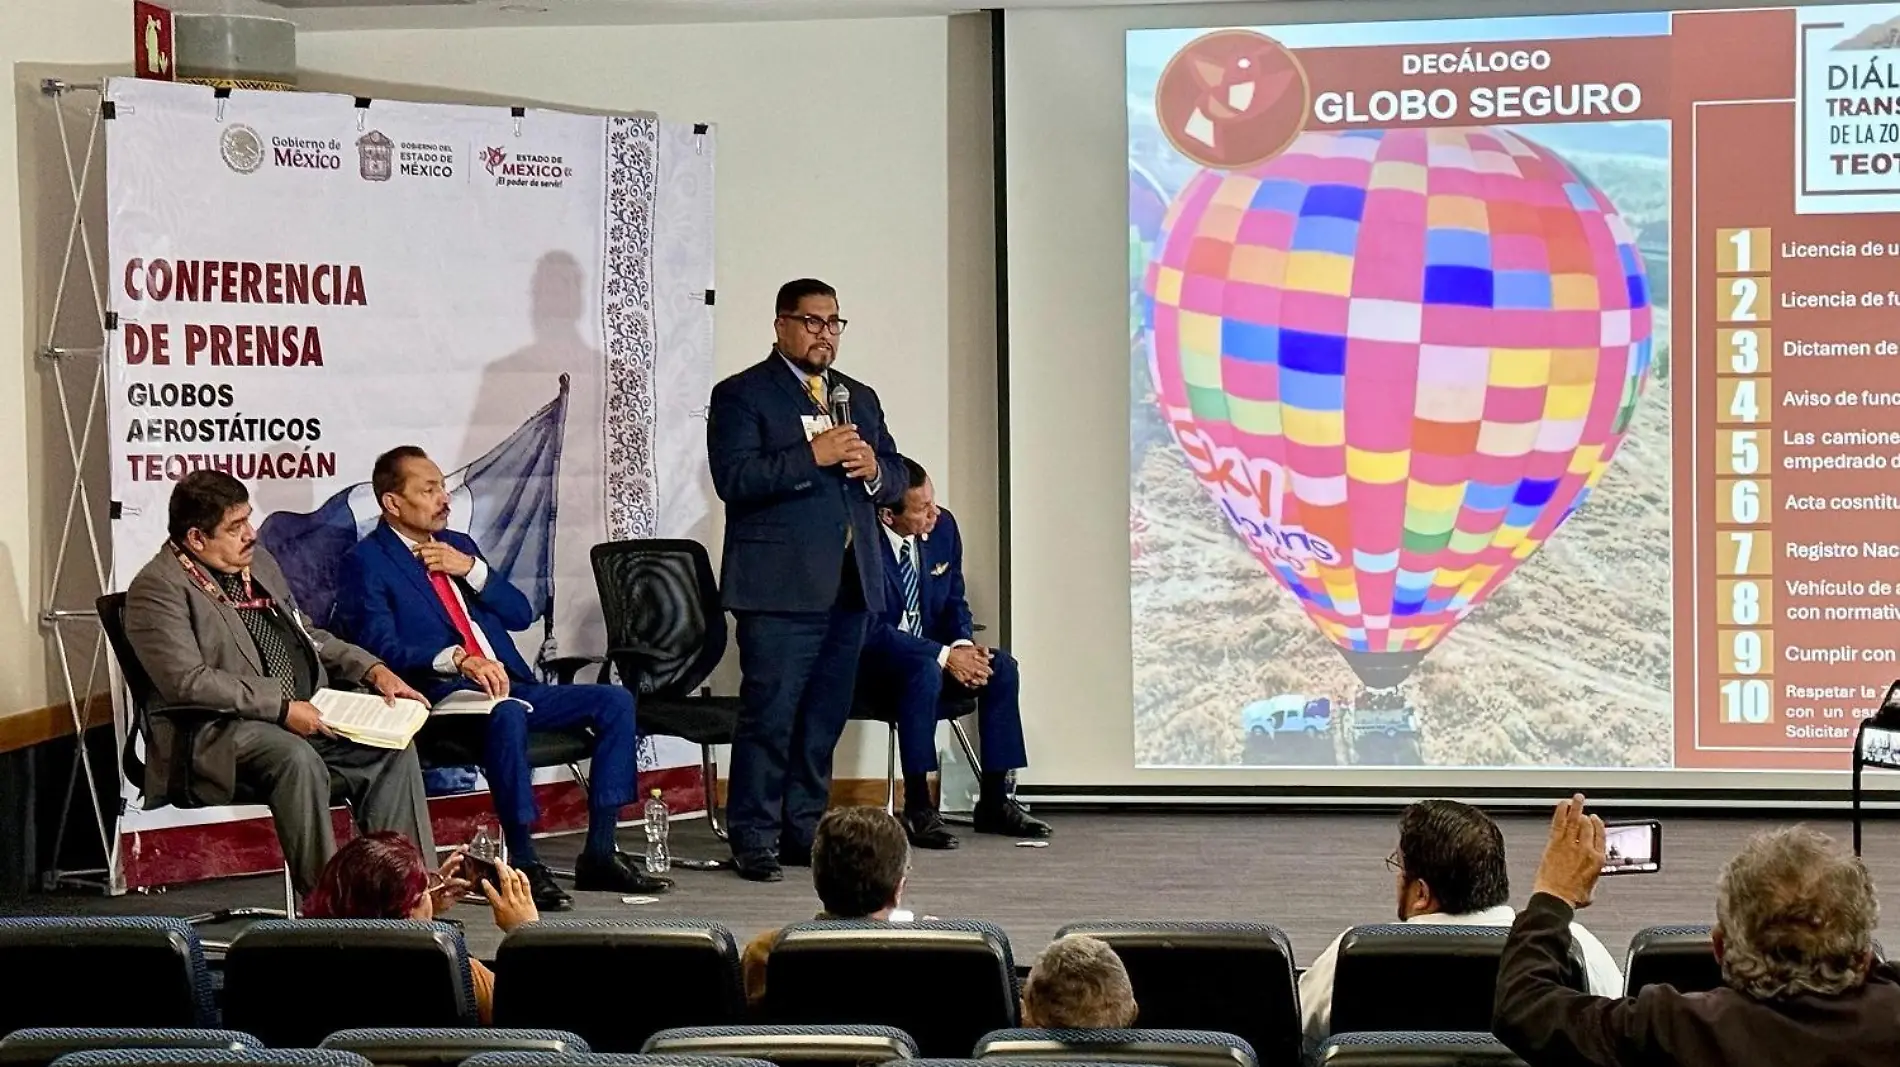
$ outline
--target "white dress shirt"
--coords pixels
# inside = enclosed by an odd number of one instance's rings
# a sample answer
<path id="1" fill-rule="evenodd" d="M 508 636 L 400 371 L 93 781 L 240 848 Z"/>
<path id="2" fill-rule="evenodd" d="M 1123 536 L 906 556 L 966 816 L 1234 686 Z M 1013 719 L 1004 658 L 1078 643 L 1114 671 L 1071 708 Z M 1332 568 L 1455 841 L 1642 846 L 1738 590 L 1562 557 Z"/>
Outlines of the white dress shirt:
<path id="1" fill-rule="evenodd" d="M 829 398 L 829 390 L 822 387 L 828 384 L 828 376 L 823 373 L 811 375 L 798 366 L 782 353 L 777 352 L 782 361 L 798 378 L 801 389 L 809 395 L 810 390 L 809 382 L 815 377 L 820 381 L 822 392 Z M 868 495 L 875 496 L 881 487 L 882 470 L 881 463 L 871 478 L 864 481 L 864 488 Z M 825 405 L 826 413 L 829 414 L 829 407 Z"/>
<path id="2" fill-rule="evenodd" d="M 1337 957 L 1344 935 L 1342 931 L 1299 978 L 1299 995 L 1303 1029 L 1308 1042 L 1316 1046 L 1330 1035 L 1330 1013 Z M 1596 937 L 1579 924 L 1571 923 L 1572 937 L 1584 957 L 1589 992 L 1596 996 L 1621 998 L 1624 991 L 1623 976 L 1615 959 Z M 1404 922 L 1421 924 L 1509 927 L 1514 923 L 1516 912 L 1510 904 L 1504 904 L 1469 914 L 1430 913 L 1414 916 Z"/>
<path id="3" fill-rule="evenodd" d="M 923 538 L 901 535 L 888 526 L 880 526 L 892 546 L 894 555 L 900 559 L 908 548 L 912 565 L 917 572 L 919 583 L 919 610 L 922 602 L 921 584 L 924 576 L 920 551 Z M 907 605 L 899 628 L 905 633 L 921 637 L 921 618 L 909 612 Z M 974 644 L 969 639 L 959 639 L 947 646 L 940 646 L 937 656 L 939 668 L 946 667 L 951 648 Z"/>
<path id="4" fill-rule="evenodd" d="M 472 615 L 457 583 L 452 578 L 449 584 L 453 596 L 468 620 L 484 657 L 495 661 L 494 647 L 480 625 Z M 458 643 L 443 649 L 432 662 L 432 667 L 438 674 L 455 675 L 459 673 L 455 661 L 455 653 L 463 646 Z M 485 587 L 489 577 L 489 569 L 485 561 L 477 557 L 470 571 L 463 579 L 478 593 Z M 412 555 L 420 545 L 397 529 L 396 533 Z"/>

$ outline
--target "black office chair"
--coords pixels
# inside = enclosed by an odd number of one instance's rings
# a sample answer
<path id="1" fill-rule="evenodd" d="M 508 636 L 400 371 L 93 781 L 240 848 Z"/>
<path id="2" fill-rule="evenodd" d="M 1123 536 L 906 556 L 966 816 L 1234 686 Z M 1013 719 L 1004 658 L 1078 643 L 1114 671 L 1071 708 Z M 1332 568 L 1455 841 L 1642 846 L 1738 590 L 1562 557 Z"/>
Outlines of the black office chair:
<path id="1" fill-rule="evenodd" d="M 768 957 L 766 987 L 759 1014 L 763 1021 L 788 1024 L 830 1024 L 846 1015 L 853 1022 L 893 1027 L 915 1037 L 921 1055 L 952 1056 L 967 1052 L 981 1034 L 1017 1024 L 1020 999 L 1009 941 L 1001 929 L 989 923 L 969 921 L 927 921 L 897 924 L 859 920 L 798 923 L 782 929 Z"/>
<path id="2" fill-rule="evenodd" d="M 973 1056 L 987 1064 L 996 1060 L 1017 1060 L 1071 1064 L 1082 1062 L 1147 1065 L 1151 1067 L 1259 1067 L 1255 1051 L 1236 1035 L 1205 1031 L 1138 1029 L 1069 1030 L 1065 1029 L 1007 1029 L 985 1035 L 977 1042 Z"/>
<path id="3" fill-rule="evenodd" d="M 475 1054 L 517 1052 L 566 1055 L 588 1053 L 588 1044 L 578 1035 L 557 1030 L 455 1027 L 451 1028 L 378 1028 L 342 1030 L 325 1037 L 319 1047 L 363 1056 L 379 1067 L 457 1067 Z"/>
<path id="4" fill-rule="evenodd" d="M 882 723 L 888 728 L 887 749 L 887 791 L 885 808 L 888 813 L 896 814 L 896 793 L 899 776 L 897 710 L 882 701 L 874 694 L 868 693 L 860 686 L 855 693 L 849 719 Z M 981 764 L 960 719 L 979 710 L 977 700 L 972 697 L 955 700 L 947 698 L 940 701 L 937 710 L 938 721 L 948 721 L 974 773 L 981 777 Z"/>
<path id="5" fill-rule="evenodd" d="M 707 550 L 699 542 L 686 539 L 643 539 L 596 544 L 590 554 L 607 634 L 608 650 L 597 681 L 608 683 L 614 675 L 637 696 L 639 729 L 645 734 L 681 738 L 701 748 L 708 825 L 722 841 L 728 837 L 719 817 L 717 768 L 712 747 L 732 744 L 741 707 L 738 697 L 713 696 L 705 682 L 725 654 L 727 635 L 725 616 Z M 689 869 L 706 870 L 729 866 L 729 862 L 674 857 L 672 863 Z"/>
<path id="6" fill-rule="evenodd" d="M 561 1054 L 537 1053 L 486 1053 L 475 1056 L 464 1062 L 463 1067 L 773 1067 L 770 1061 L 720 1056 L 620 1053 Z"/>
<path id="7" fill-rule="evenodd" d="M 224 1023 L 256 1035 L 275 1048 L 316 1047 L 328 1034 L 355 1028 L 471 1027 L 478 1024 L 466 948 L 459 930 L 445 923 L 396 920 L 307 920 L 263 921 L 251 925 L 234 940 L 225 959 Z M 286 1011 L 284 995 L 293 989 L 319 992 Z"/>
<path id="8" fill-rule="evenodd" d="M 132 723 L 120 758 L 127 781 L 137 784 L 147 809 L 168 806 L 185 809 L 202 807 L 190 792 L 189 758 L 194 732 L 204 724 L 229 714 L 228 709 L 178 705 L 159 709 L 157 689 L 133 649 L 124 625 L 126 593 L 109 593 L 98 598 L 94 604 L 127 690 Z M 174 757 L 178 762 L 169 780 L 171 788 L 167 796 L 155 797 L 145 793 L 145 763 L 137 748 L 142 741 L 147 752 L 153 751 L 153 719 L 165 717 L 175 732 Z M 282 919 L 296 916 L 297 895 L 287 862 L 283 871 L 283 908 L 235 907 L 218 909 L 186 918 L 191 925 L 219 924 L 239 919 Z M 348 806 L 345 782 L 332 773 L 331 806 Z M 233 799 L 236 804 L 265 804 L 265 799 L 240 784 Z"/>
<path id="9" fill-rule="evenodd" d="M 1139 1010 L 1136 1026 L 1143 1029 L 1197 1030 L 1231 1033 L 1247 1041 L 1268 1065 L 1298 1065 L 1301 1053 L 1302 1033 L 1293 952 L 1285 932 L 1271 925 L 1244 922 L 1074 922 L 1059 930 L 1056 936 L 1085 935 L 1110 944 L 1127 970 Z"/>
<path id="10" fill-rule="evenodd" d="M 1523 1061 L 1488 1033 L 1452 1032 L 1362 1032 L 1336 1035 L 1321 1046 L 1315 1058 L 1318 1067 L 1525 1067 Z"/>
<path id="11" fill-rule="evenodd" d="M 360 1056 L 337 1051 L 306 1048 L 248 1048 L 243 1050 L 159 1049 L 124 1049 L 71 1053 L 53 1062 L 55 1067 L 372 1067 L 369 1061 Z"/>
<path id="12" fill-rule="evenodd" d="M 1367 1031 L 1490 1032 L 1498 966 L 1509 928 L 1454 925 L 1382 924 L 1352 927 L 1341 939 L 1333 986 L 1330 1032 L 1337 1034 Z M 1579 949 L 1573 944 L 1564 979 L 1567 987 L 1587 992 L 1586 971 Z"/>
<path id="13" fill-rule="evenodd" d="M 190 1028 L 79 1028 L 37 1027 L 17 1030 L 0 1039 L 0 1067 L 46 1067 L 61 1056 L 79 1052 L 119 1049 L 176 1050 L 180 1049 L 223 1050 L 259 1049 L 264 1047 L 262 1042 L 252 1035 L 230 1030 Z"/>
<path id="14" fill-rule="evenodd" d="M 729 1025 L 744 1020 L 745 1006 L 738 947 L 731 932 L 720 924 L 682 920 L 635 921 L 547 920 L 519 927 L 504 939 L 495 958 L 494 1020 L 497 1026 L 555 1028 L 580 1034 L 592 1048 L 605 1052 L 638 1052 L 652 1034 L 668 1027 Z M 588 981 L 574 982 L 574 975 L 589 975 Z"/>
<path id="15" fill-rule="evenodd" d="M 432 715 L 417 734 L 414 741 L 419 762 L 425 771 L 453 767 L 479 767 L 483 764 L 487 724 L 486 715 Z M 577 727 L 571 730 L 551 731 L 529 731 L 525 737 L 530 768 L 566 767 L 585 793 L 590 783 L 580 764 L 592 758 L 597 742 L 589 728 Z M 549 867 L 551 873 L 572 879 L 572 869 Z"/>
<path id="16" fill-rule="evenodd" d="M 860 1025 L 760 1025 L 750 1026 L 679 1028 L 660 1031 L 648 1041 L 643 1052 L 650 1056 L 686 1055 L 728 1057 L 767 1061 L 782 1067 L 855 1067 L 917 1058 L 917 1044 L 906 1032 L 886 1026 Z"/>
<path id="17" fill-rule="evenodd" d="M 0 1036 L 27 1028 L 78 1027 L 197 1028 L 213 1025 L 214 1011 L 211 982 L 199 936 L 185 921 L 171 918 L 138 918 L 0 917 L 0 957 L 8 975 L 6 992 L 0 996 Z M 116 988 L 136 991 L 136 995 L 90 995 L 106 977 Z"/>

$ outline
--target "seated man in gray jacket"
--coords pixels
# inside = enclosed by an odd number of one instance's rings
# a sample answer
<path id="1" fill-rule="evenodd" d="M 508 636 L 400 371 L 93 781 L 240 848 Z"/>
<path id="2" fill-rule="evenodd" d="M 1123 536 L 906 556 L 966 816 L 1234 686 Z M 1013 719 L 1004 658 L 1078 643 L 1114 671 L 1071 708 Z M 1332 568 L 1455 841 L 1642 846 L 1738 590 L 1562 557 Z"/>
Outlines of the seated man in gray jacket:
<path id="1" fill-rule="evenodd" d="M 424 699 L 371 654 L 314 626 L 299 610 L 282 570 L 258 542 L 247 491 L 241 482 L 225 473 L 199 469 L 176 484 L 169 503 L 168 540 L 128 586 L 125 613 L 126 636 L 157 691 L 146 755 L 145 798 L 152 807 L 181 798 L 200 806 L 266 802 L 299 895 L 308 894 L 335 847 L 330 814 L 332 775 L 340 780 L 362 829 L 398 831 L 416 842 L 426 858 L 435 854 L 421 770 L 413 746 L 397 751 L 365 746 L 335 736 L 309 701 L 317 689 L 339 682 L 373 689 L 387 698 Z"/>
<path id="2" fill-rule="evenodd" d="M 1558 805 L 1532 896 L 1512 927 L 1499 966 L 1493 1025 L 1497 1037 L 1531 1067 L 1667 1067 L 1782 1067 L 1786 1065 L 1870 1067 L 1900 1063 L 1900 971 L 1876 957 L 1873 938 L 1879 907 L 1871 879 L 1860 859 L 1811 828 L 1795 826 L 1755 835 L 1726 866 L 1718 883 L 1714 945 L 1725 987 L 1708 992 L 1682 992 L 1669 985 L 1648 985 L 1629 998 L 1597 997 L 1564 987 L 1574 910 L 1589 904 L 1606 854 L 1604 825 L 1577 796 Z"/>

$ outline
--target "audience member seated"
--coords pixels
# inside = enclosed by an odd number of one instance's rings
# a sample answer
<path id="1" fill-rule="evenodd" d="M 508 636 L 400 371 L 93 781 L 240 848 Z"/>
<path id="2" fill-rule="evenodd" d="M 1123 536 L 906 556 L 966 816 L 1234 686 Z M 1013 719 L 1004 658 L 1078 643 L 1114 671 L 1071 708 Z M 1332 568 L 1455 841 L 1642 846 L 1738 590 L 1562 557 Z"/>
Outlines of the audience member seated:
<path id="1" fill-rule="evenodd" d="M 413 842 L 397 833 L 381 832 L 359 836 L 340 849 L 324 869 L 304 908 L 308 918 L 433 920 L 453 906 L 469 890 L 472 867 L 459 852 L 449 858 L 438 871 L 430 871 Z M 539 918 L 527 874 L 498 862 L 499 886 L 484 878 L 479 885 L 491 908 L 494 922 L 504 934 Z M 482 962 L 470 959 L 471 979 L 482 1024 L 492 1025 L 494 974 Z"/>
<path id="2" fill-rule="evenodd" d="M 1516 913 L 1508 902 L 1510 891 L 1503 836 L 1498 826 L 1483 812 L 1459 802 L 1434 798 L 1409 805 L 1400 816 L 1398 848 L 1385 862 L 1395 872 L 1398 922 L 1503 927 L 1511 925 Z M 1315 1047 L 1330 1035 L 1333 983 L 1342 932 L 1300 977 L 1299 988 L 1303 1026 L 1309 1045 Z M 1605 996 L 1619 995 L 1623 982 L 1617 962 L 1594 936 L 1578 925 L 1573 934 L 1584 955 L 1591 992 Z"/>
<path id="3" fill-rule="evenodd" d="M 829 810 L 819 822 L 814 835 L 811 867 L 813 884 L 823 908 L 814 916 L 818 921 L 858 919 L 891 920 L 898 911 L 910 868 L 909 846 L 903 825 L 880 807 L 846 807 Z M 768 957 L 780 931 L 771 929 L 750 940 L 743 953 L 743 979 L 749 1005 L 757 1006 L 764 998 Z"/>
<path id="4" fill-rule="evenodd" d="M 1021 1012 L 1024 1027 L 1039 1029 L 1121 1029 L 1133 1026 L 1138 1013 L 1130 979 L 1120 958 L 1106 942 L 1082 935 L 1069 935 L 1050 943 L 1034 966 L 1023 988 Z"/>
<path id="5" fill-rule="evenodd" d="M 1589 904 L 1606 854 L 1604 825 L 1585 811 L 1581 794 L 1559 805 L 1527 908 L 1514 922 L 1501 960 L 1494 1025 L 1497 1037 L 1532 1067 L 1551 1065 L 1820 1065 L 1858 1067 L 1900 1062 L 1900 969 L 1876 961 L 1873 944 L 1879 902 L 1863 862 L 1819 832 L 1799 826 L 1758 834 L 1726 865 L 1718 884 L 1714 944 L 1726 988 L 1686 994 L 1664 984 L 1645 987 L 1634 998 L 1610 999 L 1565 989 L 1561 977 L 1573 933 L 1573 912 Z"/>
<path id="6" fill-rule="evenodd" d="M 358 685 L 390 698 L 424 699 L 374 654 L 328 633 L 302 612 L 278 563 L 258 541 L 248 490 L 229 474 L 209 469 L 190 472 L 174 486 L 168 505 L 168 537 L 126 589 L 125 635 L 158 694 L 150 721 L 144 790 L 147 806 L 166 803 L 180 791 L 201 807 L 260 801 L 268 805 L 296 892 L 306 896 L 335 847 L 331 815 L 333 779 L 341 781 L 359 829 L 403 832 L 433 854 L 434 846 L 420 765 L 413 746 L 396 751 L 354 743 L 332 732 L 311 700 L 318 689 Z M 205 709 L 206 721 L 164 714 L 169 709 Z"/>
<path id="7" fill-rule="evenodd" d="M 1030 839 L 1051 837 L 1051 826 L 1027 813 L 1011 793 L 1011 775 L 1028 764 L 1019 707 L 1020 685 L 1018 663 L 1008 651 L 974 644 L 974 620 L 965 593 L 962 546 L 954 515 L 935 504 L 934 487 L 925 469 L 903 456 L 909 487 L 896 503 L 879 508 L 886 583 L 883 612 L 872 613 L 859 662 L 857 687 L 868 702 L 894 710 L 905 784 L 904 825 L 914 848 L 953 849 L 960 843 L 947 827 L 929 787 L 929 773 L 938 769 L 936 741 L 940 704 L 975 699 L 983 765 L 973 822 L 975 832 Z"/>

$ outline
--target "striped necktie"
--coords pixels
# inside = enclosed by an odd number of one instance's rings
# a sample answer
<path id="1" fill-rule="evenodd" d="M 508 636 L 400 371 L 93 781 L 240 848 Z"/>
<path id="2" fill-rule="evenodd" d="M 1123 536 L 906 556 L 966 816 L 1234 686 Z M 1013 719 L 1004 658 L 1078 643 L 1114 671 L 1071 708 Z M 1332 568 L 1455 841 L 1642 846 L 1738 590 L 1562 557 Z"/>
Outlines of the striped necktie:
<path id="1" fill-rule="evenodd" d="M 916 635 L 920 621 L 920 594 L 919 575 L 912 553 L 913 541 L 907 540 L 901 545 L 898 557 L 899 575 L 905 598 L 905 613 L 903 627 L 906 632 Z"/>

